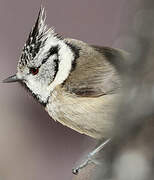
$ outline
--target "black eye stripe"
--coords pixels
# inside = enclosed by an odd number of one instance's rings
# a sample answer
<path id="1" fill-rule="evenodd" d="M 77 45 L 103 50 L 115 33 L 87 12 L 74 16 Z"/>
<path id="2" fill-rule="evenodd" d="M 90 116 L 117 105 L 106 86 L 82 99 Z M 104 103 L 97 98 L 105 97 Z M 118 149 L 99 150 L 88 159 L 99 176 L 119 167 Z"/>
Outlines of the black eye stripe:
<path id="1" fill-rule="evenodd" d="M 57 54 L 58 56 L 58 51 L 59 49 L 58 44 L 57 46 L 51 47 L 49 51 L 48 52 L 48 56 L 47 54 L 46 58 L 43 59 L 42 64 L 44 64 L 48 59 L 51 55 Z"/>
<path id="2" fill-rule="evenodd" d="M 58 44 L 57 46 L 51 47 L 49 51 L 50 53 L 50 55 L 57 54 L 58 54 L 59 46 L 58 48 Z"/>
<path id="3" fill-rule="evenodd" d="M 54 63 L 54 72 L 55 70 L 54 76 L 54 80 L 57 74 L 58 70 L 59 66 L 58 68 L 59 62 L 58 58 L 57 60 L 56 58 L 54 61 L 55 65 Z"/>
<path id="4" fill-rule="evenodd" d="M 49 57 L 44 59 L 43 58 L 42 64 L 46 63 L 46 62 Z"/>

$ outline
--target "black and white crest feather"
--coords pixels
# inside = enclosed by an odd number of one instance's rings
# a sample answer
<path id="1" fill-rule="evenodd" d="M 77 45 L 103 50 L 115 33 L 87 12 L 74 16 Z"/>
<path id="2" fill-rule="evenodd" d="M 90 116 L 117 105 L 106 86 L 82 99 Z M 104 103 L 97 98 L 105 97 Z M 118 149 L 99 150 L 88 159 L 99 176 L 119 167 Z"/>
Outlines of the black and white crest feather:
<path id="1" fill-rule="evenodd" d="M 18 63 L 22 66 L 26 65 L 29 62 L 27 61 L 32 61 L 39 52 L 42 48 L 43 49 L 46 43 L 46 42 L 51 36 L 57 38 L 57 35 L 52 28 L 48 28 L 46 24 L 45 25 L 46 16 L 45 9 L 42 7 L 41 7 L 36 21 L 34 26 L 29 34 L 28 38 L 24 46 L 21 57 L 21 61 Z"/>
<path id="2" fill-rule="evenodd" d="M 63 83 L 68 77 L 72 69 L 72 66 L 75 66 L 75 59 L 79 57 L 79 50 L 62 38 L 57 35 L 52 28 L 48 28 L 45 22 L 46 16 L 44 8 L 41 7 L 36 21 L 34 26 L 32 29 L 24 46 L 21 57 L 18 64 L 18 72 L 17 74 L 18 78 L 22 80 L 30 90 L 37 98 L 41 103 L 46 103 L 50 94 L 54 89 L 58 85 Z M 37 74 L 33 73 L 32 69 L 37 69 Z"/>

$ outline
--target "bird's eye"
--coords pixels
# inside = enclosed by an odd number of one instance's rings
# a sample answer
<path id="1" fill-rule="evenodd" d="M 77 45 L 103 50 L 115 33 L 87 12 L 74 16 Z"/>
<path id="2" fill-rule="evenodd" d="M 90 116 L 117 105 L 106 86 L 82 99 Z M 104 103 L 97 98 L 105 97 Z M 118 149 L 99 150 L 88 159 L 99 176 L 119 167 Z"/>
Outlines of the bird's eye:
<path id="1" fill-rule="evenodd" d="M 38 74 L 39 70 L 39 68 L 33 68 L 35 67 L 31 68 L 30 69 L 30 73 L 34 75 Z"/>

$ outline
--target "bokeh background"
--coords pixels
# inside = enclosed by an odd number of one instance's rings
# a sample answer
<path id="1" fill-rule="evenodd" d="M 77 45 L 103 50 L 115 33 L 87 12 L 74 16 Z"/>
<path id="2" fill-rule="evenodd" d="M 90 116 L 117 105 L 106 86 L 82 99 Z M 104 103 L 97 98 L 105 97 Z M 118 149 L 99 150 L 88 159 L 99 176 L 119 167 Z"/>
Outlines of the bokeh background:
<path id="1" fill-rule="evenodd" d="M 95 140 L 87 137 L 65 127 L 51 119 L 42 107 L 29 96 L 24 89 L 17 84 L 4 84 L 0 83 L 0 179 L 5 180 L 43 180 L 71 180 L 73 177 L 71 170 L 75 163 L 79 161 L 83 155 L 94 148 Z M 97 0 L 93 1 L 85 0 L 80 0 L 76 1 L 70 0 L 47 0 L 42 2 L 47 12 L 47 24 L 56 28 L 56 31 L 64 36 L 82 40 L 88 43 L 107 46 L 120 47 L 121 43 L 121 39 L 119 39 L 119 26 L 127 26 L 127 22 L 123 21 L 123 12 L 130 11 L 128 7 L 128 1 L 124 0 Z M 29 32 L 36 19 L 41 2 L 38 0 L 0 0 L 0 81 L 16 72 L 16 67 L 20 54 L 22 48 Z"/>

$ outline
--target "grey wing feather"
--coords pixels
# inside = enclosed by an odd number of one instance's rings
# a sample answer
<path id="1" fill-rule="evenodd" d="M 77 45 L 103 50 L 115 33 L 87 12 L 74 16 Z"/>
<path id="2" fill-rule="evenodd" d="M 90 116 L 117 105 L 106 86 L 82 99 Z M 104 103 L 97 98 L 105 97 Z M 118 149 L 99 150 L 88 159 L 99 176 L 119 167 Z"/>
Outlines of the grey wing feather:
<path id="1" fill-rule="evenodd" d="M 116 70 L 120 72 L 118 73 L 120 73 L 124 70 L 128 63 L 128 59 L 130 58 L 130 54 L 127 52 L 121 49 L 106 47 L 104 47 L 93 45 L 92 46 L 95 50 L 99 52 L 104 56 L 105 56 L 110 63 L 114 66 L 115 66 Z"/>
<path id="2" fill-rule="evenodd" d="M 119 74 L 116 68 L 110 60 L 114 61 L 116 57 L 117 62 L 118 61 L 118 57 L 119 55 L 121 59 L 120 53 L 122 52 L 117 52 L 118 56 L 117 56 L 115 51 L 119 51 L 110 48 L 94 46 L 89 46 L 85 44 L 82 44 L 82 49 L 80 53 L 80 57 L 76 60 L 76 67 L 70 74 L 64 85 L 67 91 L 68 91 L 82 97 L 96 97 L 109 94 L 116 93 L 120 87 L 120 79 Z M 113 55 L 113 50 L 114 50 L 114 54 Z"/>

